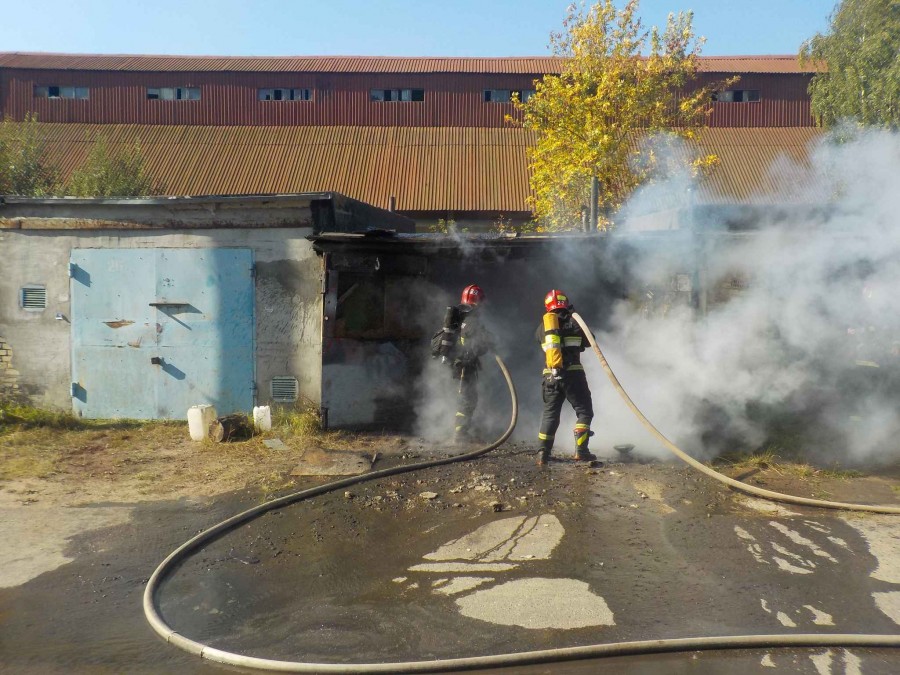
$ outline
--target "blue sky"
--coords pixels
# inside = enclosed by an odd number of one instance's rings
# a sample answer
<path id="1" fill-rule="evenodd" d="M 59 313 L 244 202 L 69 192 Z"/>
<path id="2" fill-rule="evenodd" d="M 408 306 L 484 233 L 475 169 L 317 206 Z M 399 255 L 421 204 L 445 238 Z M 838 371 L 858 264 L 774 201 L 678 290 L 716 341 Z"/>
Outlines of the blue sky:
<path id="1" fill-rule="evenodd" d="M 0 26 L 0 51 L 44 51 L 92 53 L 255 55 L 511 56 L 548 54 L 548 33 L 560 29 L 569 0 L 207 0 L 154 0 L 150 2 L 119 0 L 7 0 Z M 827 18 L 836 3 L 831 0 L 642 0 L 640 13 L 647 25 L 663 25 L 668 12 L 693 9 L 695 32 L 707 38 L 704 55 L 795 54 L 804 39 L 827 27 Z"/>

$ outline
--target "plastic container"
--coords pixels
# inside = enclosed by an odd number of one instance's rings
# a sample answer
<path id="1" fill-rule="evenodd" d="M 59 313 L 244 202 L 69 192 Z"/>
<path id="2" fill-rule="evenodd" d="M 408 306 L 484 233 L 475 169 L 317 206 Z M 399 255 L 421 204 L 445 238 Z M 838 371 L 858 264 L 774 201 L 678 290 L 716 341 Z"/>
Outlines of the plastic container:
<path id="1" fill-rule="evenodd" d="M 209 426 L 216 418 L 217 414 L 215 408 L 211 405 L 206 404 L 202 405 L 193 406 L 188 410 L 187 415 L 190 436 L 193 441 L 202 441 L 207 437 Z"/>
<path id="2" fill-rule="evenodd" d="M 257 406 L 253 408 L 253 421 L 256 429 L 261 432 L 270 431 L 272 427 L 271 414 L 270 406 Z"/>

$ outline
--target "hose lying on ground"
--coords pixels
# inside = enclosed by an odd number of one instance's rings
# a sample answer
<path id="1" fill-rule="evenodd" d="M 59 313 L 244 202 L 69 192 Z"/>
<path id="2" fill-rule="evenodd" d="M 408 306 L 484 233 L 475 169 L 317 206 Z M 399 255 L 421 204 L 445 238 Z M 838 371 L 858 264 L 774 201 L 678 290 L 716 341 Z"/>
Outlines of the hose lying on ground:
<path id="1" fill-rule="evenodd" d="M 276 499 L 245 511 L 205 530 L 177 548 L 158 566 L 149 579 L 143 595 L 143 607 L 145 615 L 152 628 L 169 643 L 185 651 L 211 661 L 236 666 L 279 672 L 310 673 L 430 673 L 551 663 L 594 658 L 672 652 L 726 649 L 788 647 L 900 647 L 900 635 L 819 634 L 767 635 L 705 637 L 636 641 L 459 658 L 386 663 L 309 663 L 260 658 L 229 652 L 202 644 L 175 632 L 160 615 L 156 603 L 157 590 L 175 567 L 199 548 L 240 525 L 272 509 L 352 485 L 416 470 L 475 458 L 493 450 L 509 438 L 517 422 L 518 402 L 514 386 L 506 366 L 499 357 L 495 357 L 510 391 L 512 408 L 510 424 L 501 437 L 488 446 L 467 454 L 388 469 L 343 479 Z"/>
<path id="2" fill-rule="evenodd" d="M 616 390 L 643 425 L 669 450 L 686 463 L 710 477 L 743 492 L 771 500 L 800 505 L 824 508 L 863 511 L 886 514 L 900 514 L 900 507 L 845 503 L 789 495 L 749 485 L 719 473 L 695 459 L 680 449 L 652 424 L 635 404 L 619 382 L 598 345 L 592 333 L 579 314 L 573 312 L 572 316 L 584 332 L 603 369 Z"/>
<path id="3" fill-rule="evenodd" d="M 499 356 L 494 356 L 508 387 L 511 399 L 511 415 L 508 427 L 499 438 L 487 446 L 464 454 L 385 469 L 343 479 L 287 495 L 264 503 L 229 518 L 200 533 L 179 547 L 163 560 L 149 579 L 143 595 L 143 604 L 145 616 L 153 629 L 170 643 L 190 652 L 209 658 L 214 653 L 219 656 L 215 660 L 226 663 L 264 667 L 256 664 L 257 659 L 219 651 L 181 636 L 168 626 L 162 618 L 156 606 L 156 593 L 160 585 L 178 563 L 189 557 L 193 552 L 231 530 L 271 510 L 336 490 L 365 482 L 427 468 L 474 459 L 496 449 L 508 439 L 514 430 L 518 416 L 518 400 L 512 379 L 505 364 Z M 306 672 L 317 672 L 329 666 L 311 666 Z M 344 669 L 337 668 L 342 672 L 350 672 Z"/>

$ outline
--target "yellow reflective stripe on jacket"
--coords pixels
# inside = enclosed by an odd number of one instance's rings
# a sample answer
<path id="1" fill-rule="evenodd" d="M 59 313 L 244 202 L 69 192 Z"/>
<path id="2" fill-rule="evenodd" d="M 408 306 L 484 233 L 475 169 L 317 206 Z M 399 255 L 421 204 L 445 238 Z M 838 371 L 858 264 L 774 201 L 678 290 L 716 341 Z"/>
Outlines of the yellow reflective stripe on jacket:
<path id="1" fill-rule="evenodd" d="M 584 371 L 584 367 L 579 364 L 574 364 L 564 368 L 564 370 L 569 371 Z M 551 369 L 546 368 L 542 370 L 542 374 L 547 375 L 552 373 Z"/>
<path id="2" fill-rule="evenodd" d="M 580 347 L 582 343 L 581 336 L 571 337 L 566 336 L 563 343 L 565 347 Z"/>

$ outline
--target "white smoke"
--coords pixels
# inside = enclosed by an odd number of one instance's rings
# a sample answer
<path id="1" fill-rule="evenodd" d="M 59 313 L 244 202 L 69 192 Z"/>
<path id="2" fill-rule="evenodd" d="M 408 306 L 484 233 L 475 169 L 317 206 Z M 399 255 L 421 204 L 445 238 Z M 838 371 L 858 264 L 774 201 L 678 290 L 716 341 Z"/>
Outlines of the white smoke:
<path id="1" fill-rule="evenodd" d="M 900 391 L 900 302 L 900 134 L 869 130 L 841 143 L 827 135 L 811 149 L 808 167 L 783 158 L 772 167 L 771 180 L 780 187 L 777 197 L 784 204 L 801 204 L 803 208 L 761 208 L 753 233 L 711 229 L 703 244 L 701 270 L 709 290 L 706 315 L 699 318 L 689 299 L 697 306 L 698 278 L 691 278 L 693 262 L 676 254 L 646 253 L 632 267 L 638 291 L 615 306 L 610 329 L 597 336 L 610 362 L 637 403 L 665 434 L 696 456 L 755 448 L 766 443 L 780 443 L 780 450 L 801 452 L 807 460 L 885 462 L 899 457 L 897 395 Z M 605 444 L 634 441 L 645 453 L 659 449 L 659 444 L 640 428 L 609 386 L 593 358 L 586 354 L 597 412 L 595 425 Z M 646 227 L 648 213 L 667 200 L 681 209 L 695 188 L 681 176 L 638 193 L 626 209 L 621 231 L 624 241 Z M 770 194 L 759 196 L 759 203 L 773 201 Z"/>

